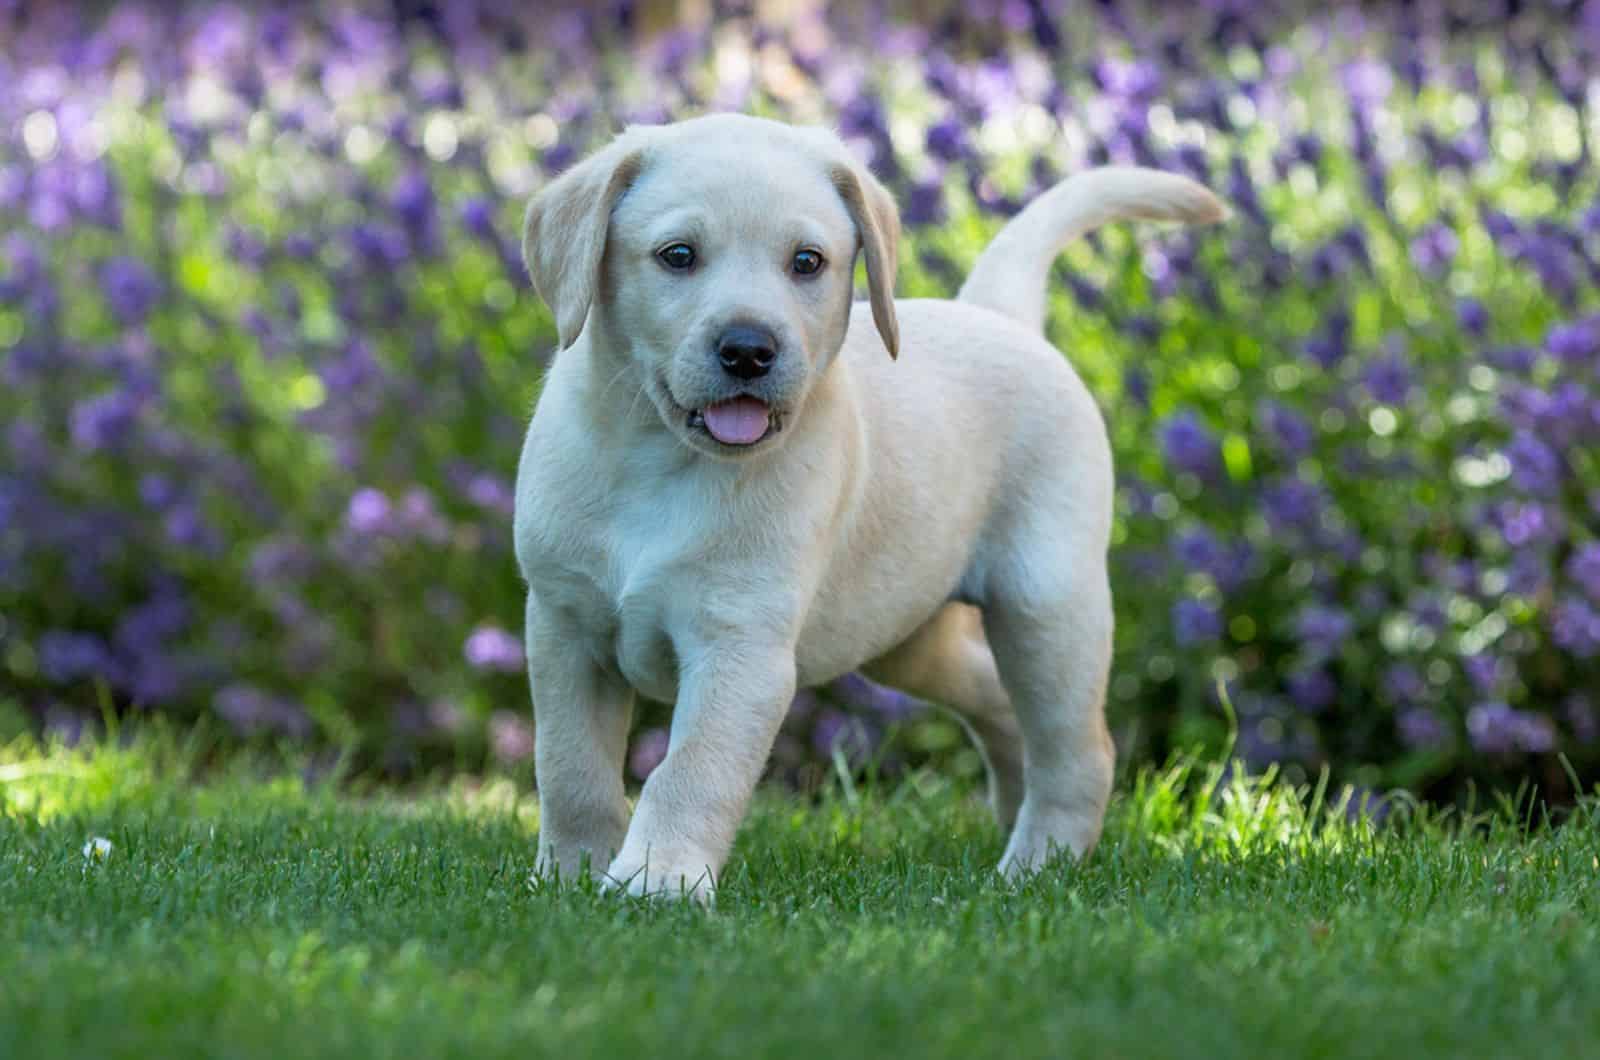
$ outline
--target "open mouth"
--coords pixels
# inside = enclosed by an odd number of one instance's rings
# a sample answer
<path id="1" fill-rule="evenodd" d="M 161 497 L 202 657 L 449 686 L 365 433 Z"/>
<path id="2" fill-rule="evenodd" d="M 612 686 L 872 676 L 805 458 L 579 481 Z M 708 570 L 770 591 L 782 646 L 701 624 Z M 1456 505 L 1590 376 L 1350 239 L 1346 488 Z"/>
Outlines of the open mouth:
<path id="1" fill-rule="evenodd" d="M 783 429 L 782 415 L 774 411 L 765 402 L 750 396 L 739 396 L 688 412 L 686 425 L 689 429 L 702 431 L 721 444 L 734 447 L 752 446 Z"/>

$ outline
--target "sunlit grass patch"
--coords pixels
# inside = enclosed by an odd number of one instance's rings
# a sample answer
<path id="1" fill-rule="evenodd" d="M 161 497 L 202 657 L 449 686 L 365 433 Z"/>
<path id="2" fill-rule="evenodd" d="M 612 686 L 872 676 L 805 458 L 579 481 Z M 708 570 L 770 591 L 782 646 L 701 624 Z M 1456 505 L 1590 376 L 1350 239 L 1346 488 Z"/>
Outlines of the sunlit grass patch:
<path id="1" fill-rule="evenodd" d="M 810 801 L 768 791 L 751 811 L 713 911 L 615 898 L 590 885 L 554 887 L 531 880 L 537 815 L 533 797 L 511 780 L 454 781 L 407 793 L 361 789 L 252 761 L 216 759 L 169 740 L 143 739 L 77 749 L 11 744 L 0 759 L 0 1057 L 120 1056 L 643 1055 L 1058 1055 L 1065 1041 L 1080 1055 L 1502 1055 L 1533 1040 L 1554 1054 L 1579 1055 L 1600 1032 L 1600 819 L 1588 801 L 1550 823 L 1526 800 L 1467 815 L 1391 801 L 1381 822 L 1345 806 L 1345 795 L 1195 760 L 1134 774 L 1121 786 L 1096 855 L 1011 887 L 992 873 L 1004 842 L 974 790 L 931 773 L 892 786 L 832 787 Z"/>

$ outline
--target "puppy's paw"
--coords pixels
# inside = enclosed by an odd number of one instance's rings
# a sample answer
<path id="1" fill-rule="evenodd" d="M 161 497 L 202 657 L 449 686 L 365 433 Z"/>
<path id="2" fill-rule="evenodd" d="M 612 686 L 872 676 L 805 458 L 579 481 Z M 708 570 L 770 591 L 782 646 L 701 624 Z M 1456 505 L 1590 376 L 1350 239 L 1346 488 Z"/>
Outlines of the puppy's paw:
<path id="1" fill-rule="evenodd" d="M 667 849 L 652 851 L 644 855 L 635 855 L 625 851 L 614 860 L 600 881 L 602 888 L 621 891 L 636 896 L 660 899 L 687 899 L 703 905 L 712 905 L 715 897 L 715 876 L 707 858 L 692 851 L 675 851 Z"/>
<path id="2" fill-rule="evenodd" d="M 1060 853 L 1059 848 L 1051 848 L 1045 851 L 1027 850 L 1007 850 L 996 868 L 999 875 L 1010 882 L 1018 882 L 1038 872 L 1056 855 Z"/>
<path id="3" fill-rule="evenodd" d="M 1071 864 L 1082 860 L 1095 846 L 1100 830 L 1098 820 L 1088 821 L 1065 819 L 1053 822 L 1051 827 L 1025 813 L 1014 831 L 996 871 L 1008 880 L 1017 881 L 1040 871 L 1050 864 L 1058 862 Z"/>
<path id="4" fill-rule="evenodd" d="M 602 874 L 618 844 L 612 843 L 602 844 L 590 842 L 554 842 L 541 837 L 532 878 L 551 883 L 573 883 Z"/>

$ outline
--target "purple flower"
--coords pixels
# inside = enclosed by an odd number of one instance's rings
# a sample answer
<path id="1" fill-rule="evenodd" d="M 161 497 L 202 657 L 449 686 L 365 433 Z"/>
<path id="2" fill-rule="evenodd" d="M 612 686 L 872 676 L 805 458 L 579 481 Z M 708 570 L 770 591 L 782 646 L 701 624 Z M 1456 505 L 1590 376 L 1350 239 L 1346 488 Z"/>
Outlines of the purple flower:
<path id="1" fill-rule="evenodd" d="M 304 739 L 311 734 L 313 727 L 311 720 L 300 706 L 283 698 L 277 697 L 254 685 L 242 683 L 226 685 L 216 693 L 212 702 L 213 710 L 243 736 L 268 733 L 277 733 L 297 740 Z"/>
<path id="2" fill-rule="evenodd" d="M 497 240 L 497 234 L 494 228 L 494 216 L 492 206 L 488 200 L 480 197 L 473 197 L 464 202 L 460 208 L 460 216 L 463 227 L 470 234 L 477 238 L 488 241 Z"/>
<path id="3" fill-rule="evenodd" d="M 329 393 L 348 401 L 370 388 L 382 378 L 382 369 L 376 358 L 370 343 L 363 338 L 357 338 L 346 345 L 336 357 L 330 359 L 321 369 L 321 376 Z"/>
<path id="4" fill-rule="evenodd" d="M 912 185 L 907 194 L 902 215 L 903 222 L 910 226 L 922 226 L 942 223 L 946 217 L 943 180 L 935 178 Z"/>
<path id="5" fill-rule="evenodd" d="M 1567 307 L 1572 307 L 1576 302 L 1578 286 L 1572 252 L 1565 244 L 1544 233 L 1534 235 L 1523 235 L 1514 250 L 1514 257 L 1532 266 L 1544 287 Z"/>
<path id="6" fill-rule="evenodd" d="M 1523 493 L 1543 497 L 1554 497 L 1559 493 L 1564 475 L 1563 462 L 1556 452 L 1527 430 L 1517 430 L 1507 448 L 1506 455 L 1512 470 L 1512 483 Z"/>
<path id="7" fill-rule="evenodd" d="M 434 543 L 440 543 L 449 538 L 450 527 L 436 509 L 431 493 L 422 487 L 411 487 L 404 495 L 396 513 L 399 529 L 405 534 Z"/>
<path id="8" fill-rule="evenodd" d="M 848 673 L 829 684 L 828 691 L 839 700 L 852 707 L 881 717 L 887 721 L 900 721 L 914 716 L 922 710 L 923 704 L 902 692 L 873 682 L 858 673 Z"/>
<path id="9" fill-rule="evenodd" d="M 1397 350 L 1375 356 L 1362 373 L 1363 383 L 1374 399 L 1384 404 L 1397 405 L 1404 404 L 1412 388 L 1412 373 L 1402 353 Z"/>
<path id="10" fill-rule="evenodd" d="M 1065 278 L 1066 286 L 1080 307 L 1089 312 L 1099 312 L 1104 306 L 1105 299 L 1103 292 L 1090 281 L 1073 272 L 1067 274 Z"/>
<path id="11" fill-rule="evenodd" d="M 1180 647 L 1188 647 L 1213 644 L 1220 639 L 1223 629 L 1221 612 L 1216 606 L 1194 598 L 1185 597 L 1174 604 L 1170 615 L 1176 642 Z"/>
<path id="12" fill-rule="evenodd" d="M 1546 717 L 1515 710 L 1502 702 L 1485 702 L 1474 706 L 1467 714 L 1467 728 L 1474 748 L 1480 752 L 1492 754 L 1519 751 L 1539 753 L 1553 750 L 1555 741 L 1554 724 Z"/>
<path id="13" fill-rule="evenodd" d="M 168 539 L 183 548 L 213 554 L 222 547 L 221 539 L 194 503 L 179 503 L 167 511 L 162 523 Z"/>
<path id="14" fill-rule="evenodd" d="M 1227 556 L 1219 540 L 1211 530 L 1203 526 L 1196 526 L 1181 532 L 1173 541 L 1173 551 L 1180 562 L 1191 571 L 1214 575 L 1224 567 Z"/>
<path id="15" fill-rule="evenodd" d="M 1492 693 L 1499 682 L 1500 664 L 1497 657 L 1485 654 L 1463 656 L 1462 665 L 1470 681 L 1480 693 Z"/>
<path id="16" fill-rule="evenodd" d="M 547 173 L 553 176 L 560 173 L 573 163 L 578 158 L 578 151 L 576 146 L 571 140 L 565 139 L 547 148 L 542 154 L 540 160 Z"/>
<path id="17" fill-rule="evenodd" d="M 1341 309 L 1331 314 L 1320 331 L 1305 342 L 1304 353 L 1324 370 L 1333 368 L 1348 355 L 1351 324 L 1349 314 Z"/>
<path id="18" fill-rule="evenodd" d="M 876 734 L 862 719 L 838 710 L 824 709 L 817 717 L 812 729 L 812 743 L 815 753 L 826 760 L 840 753 L 852 768 L 858 768 L 865 763 L 875 748 Z"/>
<path id="19" fill-rule="evenodd" d="M 875 140 L 888 137 L 887 119 L 880 101 L 870 93 L 863 93 L 852 98 L 841 105 L 837 118 L 840 134 L 846 138 Z"/>
<path id="20" fill-rule="evenodd" d="M 1518 744 L 1522 750 L 1532 753 L 1542 753 L 1554 751 L 1556 742 L 1556 733 L 1552 720 L 1542 715 L 1523 712 L 1519 717 Z"/>
<path id="21" fill-rule="evenodd" d="M 670 742 L 670 732 L 664 727 L 652 727 L 642 730 L 635 738 L 628 758 L 629 770 L 633 777 L 642 782 L 648 778 L 666 757 Z"/>
<path id="22" fill-rule="evenodd" d="M 1391 665 L 1384 672 L 1381 679 L 1381 686 L 1384 692 L 1392 701 L 1402 704 L 1414 704 L 1422 700 L 1427 694 L 1427 687 L 1419 668 L 1408 662 L 1400 662 Z"/>
<path id="23" fill-rule="evenodd" d="M 1600 614 L 1584 600 L 1574 595 L 1561 598 L 1555 605 L 1551 617 L 1551 637 L 1555 644 L 1580 659 L 1590 659 L 1600 654 Z"/>
<path id="24" fill-rule="evenodd" d="M 1175 471 L 1192 473 L 1204 479 L 1214 479 L 1221 471 L 1220 447 L 1217 439 L 1192 411 L 1182 410 L 1167 418 L 1160 428 L 1160 438 L 1168 465 Z"/>
<path id="25" fill-rule="evenodd" d="M 443 733 L 454 734 L 460 732 L 467 722 L 467 713 L 452 701 L 444 699 L 432 701 L 426 708 L 425 719 L 428 727 Z"/>
<path id="26" fill-rule="evenodd" d="M 272 538 L 259 543 L 251 553 L 248 568 L 253 579 L 262 583 L 291 583 L 309 577 L 315 567 L 315 559 L 310 549 L 302 542 L 289 538 Z"/>
<path id="27" fill-rule="evenodd" d="M 1338 697 L 1338 685 L 1324 667 L 1315 667 L 1294 672 L 1288 679 L 1288 692 L 1297 707 L 1309 713 L 1319 713 L 1333 705 Z"/>
<path id="28" fill-rule="evenodd" d="M 1326 504 L 1326 498 L 1321 488 L 1295 476 L 1279 476 L 1263 488 L 1261 500 L 1268 522 L 1276 530 L 1296 529 L 1307 530 L 1314 529 L 1320 519 Z"/>
<path id="29" fill-rule="evenodd" d="M 1506 573 L 1507 588 L 1510 593 L 1529 598 L 1540 595 L 1550 582 L 1551 568 L 1548 556 L 1540 549 L 1520 549 L 1512 557 L 1510 566 Z"/>
<path id="30" fill-rule="evenodd" d="M 958 119 L 952 117 L 943 119 L 930 127 L 926 135 L 926 144 L 929 154 L 936 158 L 949 162 L 958 161 L 971 152 L 967 142 L 965 129 Z"/>
<path id="31" fill-rule="evenodd" d="M 1459 243 L 1454 232 L 1443 223 L 1435 223 L 1423 230 L 1413 242 L 1411 249 L 1411 255 L 1414 262 L 1424 273 L 1436 276 L 1446 271 L 1458 252 Z"/>
<path id="32" fill-rule="evenodd" d="M 1516 712 L 1506 704 L 1498 702 L 1477 704 L 1469 710 L 1467 718 L 1468 733 L 1475 749 L 1487 753 L 1505 753 L 1515 749 L 1518 728 Z"/>
<path id="33" fill-rule="evenodd" d="M 406 226 L 415 232 L 427 229 L 434 221 L 434 194 L 425 169 L 419 167 L 408 170 L 397 180 L 390 194 L 390 205 Z"/>
<path id="34" fill-rule="evenodd" d="M 103 638 L 93 634 L 51 630 L 39 638 L 36 649 L 40 671 L 48 681 L 57 684 L 65 684 L 91 677 L 106 677 L 111 666 L 111 657 Z"/>
<path id="35" fill-rule="evenodd" d="M 1233 209 L 1258 224 L 1267 224 L 1269 220 L 1262 206 L 1255 183 L 1243 156 L 1235 154 L 1229 161 L 1229 170 L 1225 188 L 1225 197 Z"/>
<path id="36" fill-rule="evenodd" d="M 406 262 L 410 251 L 410 244 L 403 232 L 394 226 L 380 223 L 362 222 L 351 227 L 348 233 L 350 244 L 357 254 L 369 267 L 377 269 L 392 269 Z"/>
<path id="37" fill-rule="evenodd" d="M 1231 592 L 1242 584 L 1249 573 L 1255 554 L 1249 542 L 1240 539 L 1226 546 L 1205 526 L 1194 526 L 1179 534 L 1173 541 L 1173 552 L 1179 562 L 1192 572 L 1208 574 L 1223 592 Z"/>
<path id="38" fill-rule="evenodd" d="M 144 264 L 130 257 L 121 256 L 108 259 L 100 269 L 101 289 L 114 314 L 123 325 L 130 326 L 142 324 L 162 294 L 161 285 L 155 276 Z"/>
<path id="39" fill-rule="evenodd" d="M 1498 369 L 1515 375 L 1526 376 L 1531 372 L 1537 360 L 1537 353 L 1528 346 L 1495 349 L 1485 354 L 1484 358 L 1487 363 Z"/>
<path id="40" fill-rule="evenodd" d="M 1364 59 L 1348 64 L 1343 70 L 1341 76 L 1344 87 L 1353 104 L 1359 107 L 1369 107 L 1383 102 L 1393 89 L 1393 76 L 1386 66 L 1374 60 Z"/>
<path id="41" fill-rule="evenodd" d="M 507 673 L 518 673 L 524 668 L 525 661 L 522 643 L 519 639 L 498 626 L 481 625 L 465 641 L 464 654 L 467 662 L 476 669 Z"/>
<path id="42" fill-rule="evenodd" d="M 282 244 L 282 251 L 289 258 L 299 260 L 309 260 L 316 256 L 319 244 L 317 237 L 309 233 L 301 232 L 292 232 L 285 235 Z"/>
<path id="43" fill-rule="evenodd" d="M 1457 301 L 1457 319 L 1462 329 L 1472 336 L 1480 338 L 1487 334 L 1490 322 L 1490 316 L 1487 308 L 1481 300 L 1474 298 L 1463 298 Z"/>
<path id="44" fill-rule="evenodd" d="M 1315 438 L 1312 426 L 1303 416 L 1279 402 L 1269 400 L 1262 402 L 1259 414 L 1264 421 L 1268 432 L 1284 455 L 1291 459 L 1297 459 L 1308 454 L 1313 446 Z"/>
<path id="45" fill-rule="evenodd" d="M 229 257 L 242 264 L 258 269 L 266 258 L 266 244 L 258 233 L 250 229 L 236 225 L 230 225 L 226 237 L 226 246 Z"/>
<path id="46" fill-rule="evenodd" d="M 1148 408 L 1150 396 L 1150 381 L 1148 373 L 1143 369 L 1137 366 L 1130 366 L 1123 371 L 1123 394 L 1132 402 L 1141 408 Z"/>
<path id="47" fill-rule="evenodd" d="M 508 515 L 512 513 L 514 506 L 514 496 L 510 487 L 500 477 L 487 473 L 479 473 L 472 476 L 466 487 L 466 496 L 473 504 L 486 510 Z"/>
<path id="48" fill-rule="evenodd" d="M 1550 329 L 1545 340 L 1545 347 L 1556 359 L 1575 365 L 1593 365 L 1600 356 L 1600 319 L 1592 317 L 1584 320 L 1556 325 Z"/>
<path id="49" fill-rule="evenodd" d="M 346 525 L 355 533 L 361 535 L 376 535 L 390 532 L 394 525 L 392 518 L 393 513 L 389 498 L 381 491 L 369 487 L 358 490 L 351 498 L 346 515 Z"/>
<path id="50" fill-rule="evenodd" d="M 522 713 L 499 709 L 492 714 L 488 722 L 488 740 L 491 753 L 496 760 L 505 765 L 514 765 L 530 758 L 534 753 L 536 746 L 536 736 L 534 726 Z"/>
<path id="51" fill-rule="evenodd" d="M 80 401 L 73 407 L 71 415 L 71 433 L 74 444 L 79 448 L 88 451 L 96 451 L 120 449 L 132 434 L 138 418 L 140 403 L 134 395 L 126 390 L 115 390 L 98 394 Z"/>
<path id="52" fill-rule="evenodd" d="M 1558 448 L 1570 447 L 1600 438 L 1600 402 L 1593 398 L 1584 385 L 1576 381 L 1570 380 L 1552 385 L 1545 401 L 1535 406 L 1538 431 L 1549 444 Z"/>
<path id="53" fill-rule="evenodd" d="M 1318 604 L 1308 604 L 1301 608 L 1295 623 L 1296 634 L 1312 657 L 1324 658 L 1336 655 L 1352 631 L 1353 623 L 1348 613 L 1340 609 Z"/>
<path id="54" fill-rule="evenodd" d="M 1209 183 L 1211 176 L 1209 159 L 1204 148 L 1198 145 L 1185 143 L 1176 150 L 1176 160 L 1180 169 L 1184 171 L 1192 178 L 1202 183 Z"/>
<path id="55" fill-rule="evenodd" d="M 1131 102 L 1144 103 L 1155 98 L 1160 89 L 1161 81 L 1159 69 L 1152 63 L 1144 61 L 1123 61 L 1112 58 L 1104 58 L 1096 63 L 1093 70 L 1094 76 L 1102 91 L 1108 95 Z"/>
<path id="56" fill-rule="evenodd" d="M 1402 743 L 1414 750 L 1435 750 L 1445 745 L 1449 739 L 1449 733 L 1444 723 L 1433 710 L 1423 707 L 1412 707 L 1401 711 L 1397 717 L 1397 727 Z"/>
<path id="57" fill-rule="evenodd" d="M 1568 561 L 1565 567 L 1565 572 L 1583 591 L 1593 601 L 1600 604 L 1600 542 L 1589 542 L 1577 548 Z"/>
<path id="58" fill-rule="evenodd" d="M 1555 537 L 1557 532 L 1554 518 L 1546 507 L 1537 502 L 1530 501 L 1521 503 L 1512 502 L 1499 506 L 1497 514 L 1502 533 L 1507 543 L 1514 548 L 1518 548 Z"/>
<path id="59" fill-rule="evenodd" d="M 191 686 L 190 673 L 191 667 L 186 667 L 168 653 L 159 650 L 150 652 L 134 662 L 127 683 L 127 690 L 135 708 L 144 709 L 171 704 L 178 700 Z"/>
<path id="60" fill-rule="evenodd" d="M 164 592 L 129 610 L 119 619 L 112 639 L 119 652 L 137 656 L 151 654 L 169 640 L 183 632 L 191 619 L 191 610 L 185 599 L 174 592 Z"/>

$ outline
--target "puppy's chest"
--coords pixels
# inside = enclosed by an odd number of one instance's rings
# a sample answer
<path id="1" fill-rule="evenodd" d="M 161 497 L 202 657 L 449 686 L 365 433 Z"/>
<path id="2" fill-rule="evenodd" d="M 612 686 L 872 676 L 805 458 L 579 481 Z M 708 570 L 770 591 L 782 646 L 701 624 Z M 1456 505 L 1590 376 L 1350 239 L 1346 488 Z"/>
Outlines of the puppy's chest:
<path id="1" fill-rule="evenodd" d="M 640 520 L 635 513 L 623 512 L 615 519 L 592 525 L 587 535 L 564 542 L 566 547 L 546 554 L 529 572 L 532 591 L 564 612 L 589 653 L 604 664 L 615 668 L 641 696 L 669 703 L 676 699 L 679 661 L 672 631 L 692 619 L 694 592 L 704 584 L 704 549 L 687 529 L 658 513 L 657 518 Z M 557 646 L 551 650 L 570 650 L 577 645 Z"/>

